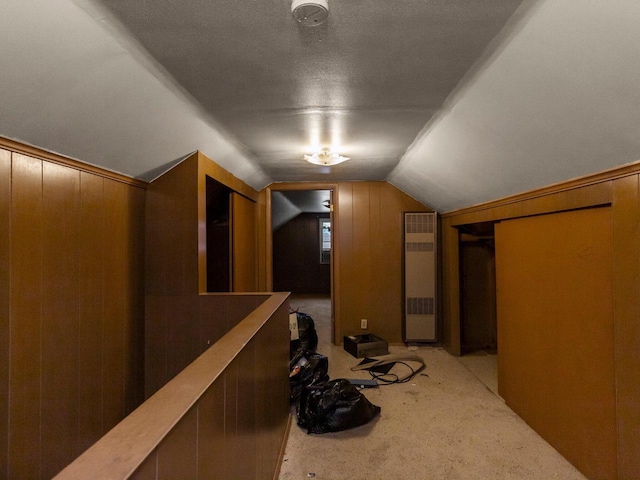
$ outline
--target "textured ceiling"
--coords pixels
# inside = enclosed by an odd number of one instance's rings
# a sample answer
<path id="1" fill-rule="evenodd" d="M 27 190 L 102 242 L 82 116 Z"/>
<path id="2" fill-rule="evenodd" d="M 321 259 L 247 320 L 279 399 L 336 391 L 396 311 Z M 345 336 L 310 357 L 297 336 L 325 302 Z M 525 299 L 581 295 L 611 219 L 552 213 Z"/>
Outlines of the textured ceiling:
<path id="1" fill-rule="evenodd" d="M 253 153 L 264 172 L 274 180 L 285 181 L 338 179 L 384 179 L 395 166 L 417 135 L 512 15 L 521 1 L 489 0 L 331 1 L 328 22 L 316 27 L 302 27 L 292 20 L 289 0 L 240 1 L 236 0 L 209 0 L 134 2 L 122 0 L 97 0 L 127 29 L 150 55 L 208 112 L 219 120 L 229 132 Z M 301 156 L 314 148 L 335 146 L 353 160 L 330 171 L 300 162 Z"/>
<path id="2" fill-rule="evenodd" d="M 308 29 L 297 26 L 290 16 L 290 0 L 129 1 L 121 0 L 4 0 L 0 20 L 0 135 L 149 181 L 197 148 L 256 189 L 278 181 L 386 180 L 439 211 L 448 211 L 640 159 L 640 90 L 636 79 L 640 77 L 640 1 L 580 2 L 576 0 L 417 0 L 391 1 L 331 0 L 328 23 Z M 353 160 L 329 169 L 302 162 L 301 155 L 321 146 L 336 146 Z"/>

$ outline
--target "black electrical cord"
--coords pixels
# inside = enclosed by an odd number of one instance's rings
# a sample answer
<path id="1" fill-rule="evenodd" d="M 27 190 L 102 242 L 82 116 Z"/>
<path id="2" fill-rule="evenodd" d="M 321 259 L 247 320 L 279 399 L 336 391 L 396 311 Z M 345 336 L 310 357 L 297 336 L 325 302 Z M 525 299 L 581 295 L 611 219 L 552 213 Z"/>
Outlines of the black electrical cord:
<path id="1" fill-rule="evenodd" d="M 408 376 L 401 378 L 396 374 L 392 373 L 381 373 L 369 371 L 371 377 L 382 385 L 399 384 L 409 382 L 420 370 L 414 370 L 409 364 L 399 361 L 394 364 L 400 364 L 406 366 L 412 373 Z"/>

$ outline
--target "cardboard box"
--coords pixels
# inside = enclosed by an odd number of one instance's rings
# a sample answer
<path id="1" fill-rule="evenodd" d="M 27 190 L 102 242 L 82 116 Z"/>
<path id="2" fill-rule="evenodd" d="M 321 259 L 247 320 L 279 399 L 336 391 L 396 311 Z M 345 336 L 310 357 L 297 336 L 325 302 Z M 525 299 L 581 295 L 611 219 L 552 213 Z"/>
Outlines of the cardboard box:
<path id="1" fill-rule="evenodd" d="M 344 336 L 344 349 L 353 356 L 357 358 L 371 357 L 374 356 L 385 355 L 389 353 L 388 348 L 388 342 L 383 339 L 372 334 L 363 334 L 365 335 Z"/>

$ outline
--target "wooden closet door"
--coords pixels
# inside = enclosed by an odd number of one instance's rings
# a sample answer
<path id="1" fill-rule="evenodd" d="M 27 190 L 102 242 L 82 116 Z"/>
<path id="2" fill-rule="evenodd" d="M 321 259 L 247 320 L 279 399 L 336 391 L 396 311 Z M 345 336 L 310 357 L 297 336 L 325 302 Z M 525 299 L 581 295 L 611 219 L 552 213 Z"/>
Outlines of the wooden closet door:
<path id="1" fill-rule="evenodd" d="M 509 406 L 590 479 L 616 479 L 616 438 L 612 277 L 612 228 L 611 209 L 606 207 L 510 220 L 497 224 L 495 229 L 497 292 L 499 392 Z"/>
<path id="2" fill-rule="evenodd" d="M 253 292 L 257 290 L 256 223 L 256 203 L 237 193 L 231 193 L 232 235 L 232 292 Z"/>

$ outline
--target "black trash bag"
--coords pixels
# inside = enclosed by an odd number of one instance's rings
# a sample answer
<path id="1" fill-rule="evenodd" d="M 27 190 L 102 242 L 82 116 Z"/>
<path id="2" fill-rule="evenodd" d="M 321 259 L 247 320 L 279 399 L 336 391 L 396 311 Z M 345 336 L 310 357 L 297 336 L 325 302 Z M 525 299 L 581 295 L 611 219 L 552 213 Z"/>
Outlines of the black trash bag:
<path id="1" fill-rule="evenodd" d="M 308 433 L 320 434 L 345 430 L 366 424 L 380 413 L 381 408 L 372 404 L 358 389 L 347 380 L 343 379 L 336 379 L 322 384 L 308 387 L 302 391 L 296 407 L 297 423 L 300 427 L 306 429 Z"/>
<path id="2" fill-rule="evenodd" d="M 304 350 L 314 352 L 317 350 L 318 338 L 313 318 L 307 314 L 300 312 L 296 312 L 298 332 L 298 340 L 291 340 L 290 345 L 290 358 L 293 358 L 297 351 Z"/>
<path id="3" fill-rule="evenodd" d="M 290 397 L 292 402 L 298 401 L 301 391 L 310 386 L 325 382 L 329 380 L 328 371 L 328 358 L 320 354 L 306 350 L 299 350 L 294 356 L 289 365 L 290 377 Z"/>

